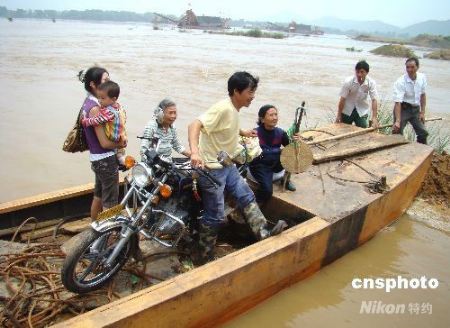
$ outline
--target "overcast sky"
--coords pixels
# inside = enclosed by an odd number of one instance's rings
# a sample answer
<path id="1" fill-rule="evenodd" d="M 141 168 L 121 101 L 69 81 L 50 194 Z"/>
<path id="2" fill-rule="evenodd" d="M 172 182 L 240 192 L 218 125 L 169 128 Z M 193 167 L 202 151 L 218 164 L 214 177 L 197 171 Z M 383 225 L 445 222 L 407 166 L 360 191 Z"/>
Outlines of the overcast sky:
<path id="1" fill-rule="evenodd" d="M 5 6 L 11 9 L 45 9 L 66 10 L 73 9 L 77 10 L 92 9 L 133 11 L 142 13 L 155 11 L 168 14 L 181 15 L 190 5 L 197 15 L 218 15 L 236 19 L 286 21 L 293 19 L 299 22 L 303 20 L 311 20 L 327 16 L 331 16 L 344 19 L 359 20 L 380 20 L 384 22 L 402 27 L 430 19 L 445 20 L 450 19 L 450 0 L 322 0 L 297 1 L 293 0 L 223 0 L 219 1 L 209 0 L 66 0 L 58 1 L 54 0 L 0 0 L 0 6 Z"/>

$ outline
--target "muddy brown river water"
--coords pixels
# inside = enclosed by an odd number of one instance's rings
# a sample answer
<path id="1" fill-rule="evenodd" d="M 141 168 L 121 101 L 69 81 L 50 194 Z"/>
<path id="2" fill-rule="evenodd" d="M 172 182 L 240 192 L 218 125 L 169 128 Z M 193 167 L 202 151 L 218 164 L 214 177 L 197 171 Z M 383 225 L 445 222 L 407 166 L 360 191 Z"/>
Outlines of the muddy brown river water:
<path id="1" fill-rule="evenodd" d="M 149 24 L 123 24 L 65 21 L 14 20 L 11 24 L 5 19 L 0 21 L 0 203 L 93 181 L 87 154 L 66 154 L 60 148 L 86 94 L 76 76 L 79 70 L 97 64 L 107 67 L 113 80 L 119 83 L 122 89 L 120 101 L 128 113 L 129 154 L 138 155 L 139 145 L 135 137 L 140 135 L 154 108 L 162 98 L 170 96 L 178 103 L 179 115 L 176 124 L 183 142 L 187 145 L 187 124 L 216 101 L 226 96 L 226 80 L 235 70 L 248 70 L 262 79 L 256 97 L 250 108 L 241 110 L 242 128 L 253 128 L 258 107 L 267 103 L 275 104 L 280 110 L 280 126 L 286 128 L 292 120 L 295 108 L 305 99 L 308 109 L 306 122 L 310 128 L 328 121 L 336 107 L 341 81 L 352 73 L 355 62 L 364 57 L 371 66 L 370 75 L 377 81 L 384 106 L 391 106 L 391 92 L 393 81 L 404 72 L 404 59 L 375 56 L 368 52 L 380 44 L 355 41 L 342 36 L 294 37 L 281 40 L 214 35 L 199 31 L 182 33 L 168 28 L 155 32 Z M 402 216 L 395 224 L 381 232 L 370 242 L 345 256 L 304 281 L 287 289 L 225 326 L 231 327 L 424 327 L 450 327 L 449 295 L 450 271 L 450 232 L 448 215 L 420 211 Z M 449 118 L 450 62 L 422 59 L 420 70 L 428 75 L 428 106 L 430 115 Z M 439 279 L 439 288 L 431 290 L 397 290 L 391 291 L 353 289 L 351 282 L 354 277 L 394 278 L 400 275 L 409 278 L 424 276 Z M 366 301 L 380 301 L 387 304 L 406 304 L 406 314 L 360 314 L 361 303 Z M 353 46 L 364 51 L 360 53 L 347 52 L 345 48 Z M 427 49 L 413 48 L 421 56 Z M 419 314 L 412 311 L 416 306 L 420 304 Z"/>

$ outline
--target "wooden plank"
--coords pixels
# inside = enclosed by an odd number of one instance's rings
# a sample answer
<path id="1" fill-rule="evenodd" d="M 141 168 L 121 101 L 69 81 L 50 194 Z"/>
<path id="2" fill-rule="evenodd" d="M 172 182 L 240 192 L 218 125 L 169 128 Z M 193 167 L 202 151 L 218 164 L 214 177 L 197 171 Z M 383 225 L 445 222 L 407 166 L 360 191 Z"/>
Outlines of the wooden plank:
<path id="1" fill-rule="evenodd" d="M 63 225 L 61 228 L 61 231 L 64 232 L 72 234 L 76 234 L 85 230 L 90 226 L 93 221 L 90 217 L 80 220 L 74 221 Z"/>
<path id="2" fill-rule="evenodd" d="M 2 214 L 17 211 L 22 209 L 31 208 L 36 206 L 60 201 L 61 200 L 78 197 L 79 196 L 88 194 L 93 192 L 94 188 L 94 184 L 92 183 L 76 186 L 64 189 L 29 197 L 3 203 L 0 204 L 0 214 Z M 124 181 L 124 177 L 120 177 L 120 185 L 123 185 Z"/>
<path id="3" fill-rule="evenodd" d="M 402 135 L 384 135 L 376 133 L 371 133 L 369 134 L 363 135 L 356 138 L 347 139 L 339 141 L 339 144 L 330 147 L 324 150 L 319 148 L 313 148 L 314 165 L 325 162 L 347 158 L 354 156 L 373 152 L 385 148 L 410 143 Z"/>
<path id="4" fill-rule="evenodd" d="M 333 141 L 341 140 L 346 138 L 350 138 L 358 136 L 379 130 L 380 129 L 391 127 L 394 124 L 393 123 L 387 124 L 380 126 L 377 128 L 369 127 L 371 128 L 359 128 L 359 130 L 355 131 L 348 132 L 343 134 L 339 134 L 331 137 L 324 138 L 320 138 L 320 139 L 307 142 L 308 145 L 312 145 Z M 442 120 L 442 118 L 430 118 L 425 120 L 427 122 L 431 121 Z M 345 124 L 343 123 L 334 123 L 337 124 Z"/>
<path id="5" fill-rule="evenodd" d="M 354 131 L 343 134 L 336 135 L 331 137 L 321 138 L 320 138 L 316 140 L 305 142 L 309 145 L 314 145 L 324 143 L 331 141 L 335 141 L 339 140 L 341 141 L 342 139 L 355 137 L 375 131 L 375 129 L 373 128 L 369 128 L 365 129 L 361 128 L 356 131 Z M 338 124 L 345 124 L 343 123 L 335 123 Z"/>
<path id="6" fill-rule="evenodd" d="M 361 128 L 351 125 L 339 123 L 333 123 L 316 129 L 312 129 L 301 131 L 301 135 L 306 138 L 311 137 L 314 139 L 323 139 L 327 137 L 345 134 L 361 130 Z"/>
<path id="7" fill-rule="evenodd" d="M 22 209 L 29 208 L 40 205 L 58 201 L 61 200 L 87 194 L 93 192 L 94 184 L 90 183 L 88 184 L 82 185 L 51 192 L 47 193 L 40 194 L 35 196 L 23 198 L 18 200 L 2 203 L 0 205 L 0 214 L 16 211 Z"/>
<path id="8" fill-rule="evenodd" d="M 53 232 L 56 226 L 55 224 L 55 226 L 51 226 L 36 230 L 23 233 L 20 236 L 21 241 L 25 241 L 29 239 L 30 237 L 30 240 L 34 240 L 40 238 L 51 236 L 53 235 Z"/>

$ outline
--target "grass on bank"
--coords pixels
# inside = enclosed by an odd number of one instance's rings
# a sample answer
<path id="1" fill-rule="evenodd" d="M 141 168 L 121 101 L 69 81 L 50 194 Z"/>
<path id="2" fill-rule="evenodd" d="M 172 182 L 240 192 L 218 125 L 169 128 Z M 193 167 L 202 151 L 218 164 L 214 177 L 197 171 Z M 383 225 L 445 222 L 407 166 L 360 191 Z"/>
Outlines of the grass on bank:
<path id="1" fill-rule="evenodd" d="M 448 49 L 439 49 L 441 50 L 437 50 L 425 55 L 424 57 L 426 58 L 435 59 L 446 60 L 450 60 L 450 50 Z"/>
<path id="2" fill-rule="evenodd" d="M 208 31 L 208 33 L 213 34 L 220 34 L 238 36 L 243 36 L 257 38 L 268 38 L 279 39 L 283 39 L 286 37 L 283 33 L 273 32 L 264 32 L 259 29 L 250 29 L 252 30 L 244 31 L 222 32 L 212 31 Z"/>
<path id="3" fill-rule="evenodd" d="M 433 121 L 431 122 L 425 122 L 426 128 L 429 134 L 427 141 L 430 146 L 434 148 L 437 153 L 442 154 L 443 152 L 450 153 L 450 131 L 446 129 L 444 121 Z M 385 102 L 381 102 L 379 107 L 377 116 L 379 125 L 383 125 L 390 124 L 394 122 L 393 115 L 393 109 Z M 416 135 L 411 125 L 408 123 L 405 129 L 403 134 L 408 141 L 415 142 L 416 140 Z M 384 129 L 380 129 L 379 131 L 384 134 L 392 134 L 392 128 L 386 128 Z"/>

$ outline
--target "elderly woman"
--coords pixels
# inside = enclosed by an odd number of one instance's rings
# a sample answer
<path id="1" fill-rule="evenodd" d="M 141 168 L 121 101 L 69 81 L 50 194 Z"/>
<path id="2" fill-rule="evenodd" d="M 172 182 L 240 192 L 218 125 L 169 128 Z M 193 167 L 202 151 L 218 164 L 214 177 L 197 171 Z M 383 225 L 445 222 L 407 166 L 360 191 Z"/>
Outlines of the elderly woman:
<path id="1" fill-rule="evenodd" d="M 160 140 L 159 155 L 169 158 L 171 158 L 172 149 L 190 158 L 190 151 L 186 150 L 184 146 L 180 142 L 175 128 L 173 125 L 177 117 L 177 110 L 176 105 L 171 99 L 164 99 L 159 104 L 155 110 L 152 119 L 147 124 L 142 135 L 147 138 L 151 138 L 155 137 Z M 145 149 L 149 148 L 151 144 L 150 140 L 143 139 L 141 146 L 141 157 L 144 156 Z"/>
<path id="2" fill-rule="evenodd" d="M 264 204 L 272 197 L 273 191 L 273 179 L 274 173 L 280 173 L 283 169 L 280 161 L 281 149 L 282 146 L 286 146 L 290 143 L 290 139 L 285 131 L 277 126 L 278 120 L 278 111 L 276 107 L 272 105 L 266 105 L 261 107 L 258 113 L 258 118 L 256 131 L 258 136 L 260 145 L 262 149 L 262 154 L 251 162 L 249 168 L 252 175 L 259 185 L 258 189 L 255 193 L 256 199 L 259 204 Z M 296 191 L 295 185 L 289 180 L 286 187 L 289 191 Z M 300 139 L 296 133 L 292 139 L 296 141 Z"/>

